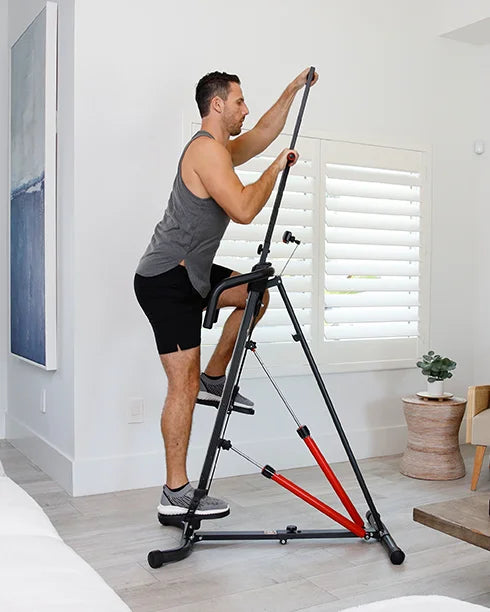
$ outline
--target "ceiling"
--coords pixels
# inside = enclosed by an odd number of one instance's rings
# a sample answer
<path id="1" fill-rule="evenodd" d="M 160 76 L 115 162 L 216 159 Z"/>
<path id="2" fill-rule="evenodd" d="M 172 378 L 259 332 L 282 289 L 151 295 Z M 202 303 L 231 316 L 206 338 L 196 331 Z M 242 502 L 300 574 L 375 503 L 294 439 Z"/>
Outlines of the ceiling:
<path id="1" fill-rule="evenodd" d="M 463 27 L 450 31 L 441 35 L 441 36 L 462 42 L 464 42 L 476 45 L 484 45 L 490 43 L 490 16 Z"/>

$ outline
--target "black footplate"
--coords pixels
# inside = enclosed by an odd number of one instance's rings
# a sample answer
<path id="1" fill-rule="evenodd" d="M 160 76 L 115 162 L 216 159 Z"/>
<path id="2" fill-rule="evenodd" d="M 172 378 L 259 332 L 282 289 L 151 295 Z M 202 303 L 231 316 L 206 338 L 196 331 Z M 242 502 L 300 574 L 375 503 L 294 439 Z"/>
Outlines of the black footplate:
<path id="1" fill-rule="evenodd" d="M 233 405 L 231 408 L 232 411 L 244 414 L 250 415 L 254 415 L 255 411 L 253 408 L 237 406 Z M 219 401 L 202 399 L 197 399 L 196 402 L 198 404 L 212 406 L 217 409 L 219 406 Z"/>
<path id="2" fill-rule="evenodd" d="M 164 526 L 173 526 L 175 527 L 184 528 L 187 516 L 186 514 L 176 515 L 166 515 L 159 512 L 157 514 L 159 523 Z M 194 516 L 191 522 L 195 530 L 200 529 L 200 522 L 203 520 L 213 520 L 226 517 L 230 514 L 230 508 L 217 513 L 209 515 L 194 515 Z"/>

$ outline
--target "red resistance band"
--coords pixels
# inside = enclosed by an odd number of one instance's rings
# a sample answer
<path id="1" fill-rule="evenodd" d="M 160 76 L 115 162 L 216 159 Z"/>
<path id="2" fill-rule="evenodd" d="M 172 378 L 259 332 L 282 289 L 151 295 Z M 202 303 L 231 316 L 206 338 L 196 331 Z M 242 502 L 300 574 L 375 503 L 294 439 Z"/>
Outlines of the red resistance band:
<path id="1" fill-rule="evenodd" d="M 363 520 L 357 511 L 318 447 L 310 435 L 306 427 L 301 427 L 298 431 L 307 432 L 306 436 L 299 433 L 330 483 L 353 520 L 347 518 L 320 500 L 309 493 L 268 466 L 262 469 L 262 473 L 269 477 L 277 483 L 320 511 L 356 535 L 362 538 L 366 536 Z"/>
<path id="2" fill-rule="evenodd" d="M 318 447 L 312 438 L 308 435 L 304 440 L 309 449 L 327 478 L 354 522 L 359 526 L 363 528 L 364 522 L 359 514 L 331 468 Z"/>

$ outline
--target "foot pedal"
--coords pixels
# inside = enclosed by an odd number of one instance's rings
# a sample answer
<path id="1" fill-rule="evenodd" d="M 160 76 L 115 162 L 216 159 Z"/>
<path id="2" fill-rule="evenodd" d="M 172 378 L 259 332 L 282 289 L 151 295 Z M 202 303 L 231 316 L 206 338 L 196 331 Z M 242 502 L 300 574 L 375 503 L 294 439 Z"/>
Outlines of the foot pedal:
<path id="1" fill-rule="evenodd" d="M 255 410 L 253 408 L 236 406 L 233 405 L 231 408 L 232 411 L 242 413 L 242 414 L 253 415 L 255 414 Z M 195 403 L 203 405 L 214 406 L 217 410 L 219 406 L 219 402 L 214 400 L 207 400 L 197 399 Z"/>
<path id="2" fill-rule="evenodd" d="M 238 412 L 244 414 L 253 415 L 255 414 L 255 410 L 253 408 L 245 407 L 232 406 L 232 411 Z"/>
<path id="3" fill-rule="evenodd" d="M 165 515 L 158 512 L 157 515 L 159 523 L 164 526 L 180 527 L 182 530 L 188 521 L 186 520 L 187 514 L 175 515 Z M 193 528 L 196 530 L 200 528 L 200 524 L 202 520 L 213 520 L 226 517 L 230 514 L 230 507 L 225 510 L 209 515 L 205 515 L 201 514 L 194 517 L 190 522 Z"/>
<path id="4" fill-rule="evenodd" d="M 161 525 L 166 526 L 180 527 L 182 530 L 184 526 L 184 522 L 181 517 L 175 517 L 164 515 L 158 512 L 157 516 L 159 521 Z"/>

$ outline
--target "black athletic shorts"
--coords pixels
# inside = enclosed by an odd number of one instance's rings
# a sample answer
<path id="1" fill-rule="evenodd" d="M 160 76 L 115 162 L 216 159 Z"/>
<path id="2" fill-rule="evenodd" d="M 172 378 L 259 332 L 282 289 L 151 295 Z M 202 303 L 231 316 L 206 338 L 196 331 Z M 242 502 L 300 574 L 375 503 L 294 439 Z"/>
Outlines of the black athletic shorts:
<path id="1" fill-rule="evenodd" d="M 134 280 L 134 288 L 137 299 L 148 319 L 153 329 L 159 354 L 164 354 L 177 351 L 179 346 L 182 350 L 200 346 L 201 339 L 202 312 L 206 308 L 212 289 L 223 280 L 231 275 L 233 270 L 213 263 L 210 278 L 211 289 L 207 296 L 203 298 L 192 285 L 185 267 L 179 265 L 164 273 L 150 277 L 146 277 L 136 274 Z"/>

